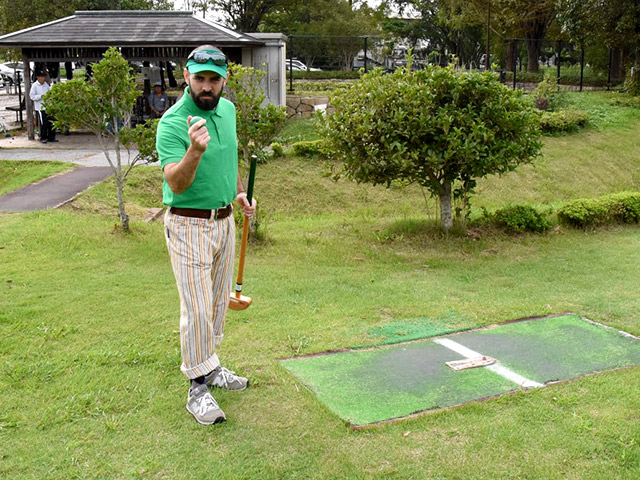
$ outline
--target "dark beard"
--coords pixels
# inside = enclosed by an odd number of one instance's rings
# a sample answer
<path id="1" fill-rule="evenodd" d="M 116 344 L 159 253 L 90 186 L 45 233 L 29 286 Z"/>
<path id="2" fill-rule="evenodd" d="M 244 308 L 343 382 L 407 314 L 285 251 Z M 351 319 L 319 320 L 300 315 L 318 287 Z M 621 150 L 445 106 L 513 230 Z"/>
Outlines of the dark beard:
<path id="1" fill-rule="evenodd" d="M 222 93 L 222 89 L 218 95 L 211 99 L 202 99 L 203 93 L 198 96 L 195 95 L 192 89 L 188 89 L 190 90 L 190 95 L 194 102 L 197 107 L 202 110 L 213 110 L 216 108 Z M 207 95 L 214 95 L 211 93 L 207 93 Z"/>

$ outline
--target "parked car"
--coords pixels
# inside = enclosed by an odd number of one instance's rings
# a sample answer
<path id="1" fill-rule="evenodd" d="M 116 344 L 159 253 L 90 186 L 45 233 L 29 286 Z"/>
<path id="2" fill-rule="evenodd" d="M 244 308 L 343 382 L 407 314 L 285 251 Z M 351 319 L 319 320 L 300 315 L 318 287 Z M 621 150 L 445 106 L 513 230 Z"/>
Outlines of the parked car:
<path id="1" fill-rule="evenodd" d="M 0 74 L 5 82 L 11 85 L 15 84 L 16 78 L 16 73 L 20 73 L 21 84 L 24 80 L 24 74 L 23 76 L 24 67 L 22 62 L 5 62 L 0 64 Z"/>
<path id="2" fill-rule="evenodd" d="M 286 59 L 285 67 L 288 72 L 291 68 L 294 71 L 320 71 L 321 69 L 311 67 L 311 68 L 307 67 L 304 63 L 297 59 Z"/>

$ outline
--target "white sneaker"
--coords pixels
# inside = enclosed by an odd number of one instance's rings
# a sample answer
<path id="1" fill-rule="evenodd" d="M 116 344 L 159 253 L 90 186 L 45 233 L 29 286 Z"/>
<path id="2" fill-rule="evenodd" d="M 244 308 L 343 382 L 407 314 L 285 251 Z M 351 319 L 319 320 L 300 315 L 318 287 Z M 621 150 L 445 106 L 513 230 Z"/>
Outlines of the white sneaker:
<path id="1" fill-rule="evenodd" d="M 213 387 L 218 387 L 233 391 L 240 391 L 246 389 L 249 385 L 249 381 L 247 378 L 236 375 L 234 371 L 231 371 L 224 367 L 220 366 L 204 377 L 206 384 Z"/>
<path id="2" fill-rule="evenodd" d="M 224 413 L 210 393 L 206 384 L 192 386 L 189 390 L 186 407 L 187 411 L 192 414 L 198 423 L 206 425 L 214 424 L 224 422 L 226 418 Z"/>

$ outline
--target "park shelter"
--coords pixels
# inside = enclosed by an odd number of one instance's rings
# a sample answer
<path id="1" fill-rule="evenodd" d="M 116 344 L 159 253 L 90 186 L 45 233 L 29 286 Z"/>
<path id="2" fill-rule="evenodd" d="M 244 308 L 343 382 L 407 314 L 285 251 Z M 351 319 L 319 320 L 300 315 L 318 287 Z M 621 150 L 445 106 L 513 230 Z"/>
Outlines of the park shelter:
<path id="1" fill-rule="evenodd" d="M 206 19 L 197 17 L 190 11 L 77 11 L 73 15 L 5 35 L 0 37 L 0 48 L 21 48 L 24 67 L 24 74 L 28 136 L 34 139 L 32 103 L 28 95 L 31 85 L 30 62 L 95 62 L 101 60 L 103 54 L 110 47 L 117 47 L 128 61 L 156 62 L 183 62 L 193 48 L 203 44 L 212 44 L 221 48 L 232 62 L 266 70 L 263 86 L 267 102 L 278 105 L 284 105 L 286 101 L 284 64 L 286 44 L 286 37 L 278 33 L 240 33 Z M 145 79 L 145 90 L 149 89 L 149 80 Z"/>

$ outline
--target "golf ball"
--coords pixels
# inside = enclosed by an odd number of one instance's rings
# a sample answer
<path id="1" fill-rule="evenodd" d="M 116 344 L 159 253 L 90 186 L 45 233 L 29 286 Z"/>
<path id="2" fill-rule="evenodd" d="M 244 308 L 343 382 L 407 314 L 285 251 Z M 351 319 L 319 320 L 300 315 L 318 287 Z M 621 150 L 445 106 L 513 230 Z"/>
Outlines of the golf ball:
<path id="1" fill-rule="evenodd" d="M 192 126 L 198 122 L 202 120 L 205 120 L 201 117 L 197 116 L 193 116 L 190 121 L 190 126 Z"/>

